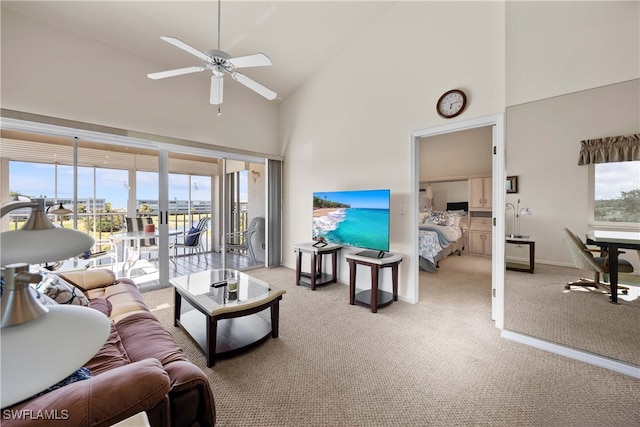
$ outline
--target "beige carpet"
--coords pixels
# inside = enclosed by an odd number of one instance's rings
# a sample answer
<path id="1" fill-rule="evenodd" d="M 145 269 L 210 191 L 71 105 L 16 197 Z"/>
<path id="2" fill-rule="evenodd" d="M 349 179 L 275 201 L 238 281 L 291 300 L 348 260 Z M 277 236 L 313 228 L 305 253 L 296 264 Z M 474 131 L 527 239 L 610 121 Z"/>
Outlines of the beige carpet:
<path id="1" fill-rule="evenodd" d="M 574 287 L 569 291 L 565 289 L 565 284 L 581 277 L 591 277 L 587 272 L 572 268 L 537 264 L 535 274 L 530 274 L 506 271 L 505 305 L 507 309 L 505 316 L 505 329 L 522 333 L 640 366 L 640 288 L 636 286 L 629 286 L 628 295 L 618 295 L 618 305 L 611 304 L 605 291 L 578 287 Z M 632 277 L 627 274 L 624 279 L 628 282 Z"/>
<path id="2" fill-rule="evenodd" d="M 348 305 L 348 286 L 333 284 L 314 291 L 294 285 L 294 271 L 286 268 L 252 270 L 251 274 L 287 290 L 280 305 L 280 337 L 239 356 L 218 361 L 213 368 L 207 368 L 204 357 L 189 338 L 172 324 L 173 292 L 169 289 L 144 293 L 147 302 L 186 352 L 191 361 L 201 367 L 210 380 L 215 394 L 218 426 L 431 426 L 487 425 L 494 426 L 633 426 L 640 422 L 640 382 L 636 379 L 502 339 L 490 319 L 490 274 L 473 272 L 466 256 L 447 261 L 447 268 L 455 269 L 465 279 L 454 284 L 440 278 L 443 274 L 421 276 L 421 303 L 414 305 L 397 301 L 373 314 L 365 307 Z"/>

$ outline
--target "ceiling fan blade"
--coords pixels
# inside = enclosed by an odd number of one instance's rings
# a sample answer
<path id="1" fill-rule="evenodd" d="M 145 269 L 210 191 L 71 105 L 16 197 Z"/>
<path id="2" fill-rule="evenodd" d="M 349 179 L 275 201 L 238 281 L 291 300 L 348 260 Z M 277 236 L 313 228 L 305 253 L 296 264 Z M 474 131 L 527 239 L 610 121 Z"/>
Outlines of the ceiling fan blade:
<path id="1" fill-rule="evenodd" d="M 166 36 L 162 36 L 161 39 L 168 42 L 181 49 L 196 56 L 204 61 L 210 59 L 206 54 L 196 49 L 180 40 L 176 38 Z"/>
<path id="2" fill-rule="evenodd" d="M 210 99 L 210 103 L 214 105 L 218 105 L 222 104 L 223 100 L 223 76 L 218 76 L 213 75 L 211 80 Z"/>
<path id="3" fill-rule="evenodd" d="M 229 59 L 228 61 L 232 64 L 237 68 L 253 67 L 264 66 L 271 66 L 272 64 L 270 58 L 265 55 L 261 53 Z"/>
<path id="4" fill-rule="evenodd" d="M 235 80 L 256 92 L 269 100 L 274 100 L 277 96 L 277 94 L 264 86 L 258 83 L 246 76 L 240 73 L 235 72 L 231 74 Z"/>
<path id="5" fill-rule="evenodd" d="M 165 71 L 161 72 L 151 73 L 146 76 L 151 79 L 158 79 L 175 76 L 185 74 L 191 73 L 198 72 L 205 70 L 207 68 L 201 67 L 197 67 L 193 66 L 195 67 L 190 67 L 184 68 Z"/>

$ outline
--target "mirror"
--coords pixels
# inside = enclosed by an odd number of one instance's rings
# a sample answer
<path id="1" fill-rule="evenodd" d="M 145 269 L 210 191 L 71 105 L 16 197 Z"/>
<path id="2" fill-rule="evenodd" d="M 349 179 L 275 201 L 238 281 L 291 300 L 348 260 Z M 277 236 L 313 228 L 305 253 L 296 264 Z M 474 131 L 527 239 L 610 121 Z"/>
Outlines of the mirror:
<path id="1" fill-rule="evenodd" d="M 532 215 L 515 216 L 508 206 L 505 219 L 507 232 L 519 226 L 521 232 L 535 242 L 535 268 L 533 272 L 508 270 L 505 275 L 505 329 L 640 366 L 640 307 L 639 286 L 630 286 L 629 295 L 619 297 L 619 305 L 610 304 L 608 295 L 592 291 L 587 288 L 566 290 L 565 285 L 582 277 L 593 277 L 593 273 L 575 267 L 564 237 L 564 227 L 569 228 L 585 242 L 585 233 L 593 230 L 593 211 L 594 165 L 577 166 L 581 140 L 638 133 L 640 126 L 640 109 L 639 105 L 640 79 L 630 81 L 509 107 L 506 114 L 506 168 L 508 176 L 518 176 L 518 194 L 507 192 L 505 201 L 516 208 L 518 214 L 524 208 L 530 208 Z M 528 262 L 529 246 L 515 243 L 506 244 L 506 262 Z M 623 257 L 633 264 L 636 273 L 626 278 L 640 285 L 640 260 L 636 251 L 628 250 Z"/>

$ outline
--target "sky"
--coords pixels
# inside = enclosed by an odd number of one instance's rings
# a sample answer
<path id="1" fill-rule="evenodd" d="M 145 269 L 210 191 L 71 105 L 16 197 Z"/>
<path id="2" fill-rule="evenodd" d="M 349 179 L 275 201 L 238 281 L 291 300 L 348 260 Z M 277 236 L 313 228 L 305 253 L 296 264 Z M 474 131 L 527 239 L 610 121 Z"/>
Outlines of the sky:
<path id="1" fill-rule="evenodd" d="M 20 162 L 11 162 L 10 175 L 10 191 L 33 197 L 45 196 L 51 199 L 55 197 L 55 165 Z M 620 192 L 640 189 L 640 161 L 627 162 L 600 164 L 596 165 L 597 178 L 595 192 L 596 200 L 620 198 Z M 113 208 L 125 208 L 128 195 L 128 172 L 123 170 L 97 168 L 96 173 L 96 197 L 111 202 Z M 383 205 L 388 202 L 384 194 L 382 199 L 369 197 L 374 193 L 366 191 L 359 192 L 319 192 L 314 194 L 323 197 L 331 193 L 330 200 L 348 203 L 355 207 L 388 207 Z M 158 178 L 156 173 L 138 171 L 137 176 L 137 199 L 157 199 Z M 73 167 L 58 165 L 58 198 L 73 198 Z M 169 199 L 188 200 L 189 175 L 170 174 L 169 191 Z M 93 198 L 94 184 L 93 168 L 82 167 L 78 169 L 78 198 Z M 192 201 L 207 200 L 210 196 L 210 180 L 206 177 L 192 176 Z M 241 186 L 246 189 L 247 175 L 243 173 Z M 241 195 L 241 201 L 247 201 L 247 195 L 245 190 Z"/>
<path id="2" fill-rule="evenodd" d="M 619 198 L 622 191 L 628 191 L 636 189 L 640 189 L 640 161 L 634 161 L 630 162 L 624 162 L 596 164 L 596 173 L 595 200 L 607 200 Z"/>
<path id="3" fill-rule="evenodd" d="M 10 171 L 10 190 L 31 197 L 38 197 L 45 196 L 50 199 L 56 198 L 55 166 L 50 164 L 44 164 L 21 162 L 11 162 Z M 128 171 L 124 170 L 96 168 L 95 181 L 96 198 L 102 198 L 111 203 L 113 209 L 126 208 L 129 189 L 128 184 Z M 158 173 L 137 171 L 137 200 L 145 199 L 158 200 Z M 169 181 L 169 200 L 188 200 L 189 188 L 189 175 L 170 174 Z M 57 198 L 73 198 L 73 167 L 58 165 Z M 78 199 L 92 198 L 94 194 L 94 169 L 89 167 L 78 167 Z M 197 176 L 191 176 L 191 197 L 193 201 L 206 201 L 210 199 L 211 191 L 211 181 L 209 177 Z M 241 174 L 241 188 L 247 189 L 247 174 Z M 242 201 L 247 201 L 247 194 L 244 190 L 240 196 Z"/>

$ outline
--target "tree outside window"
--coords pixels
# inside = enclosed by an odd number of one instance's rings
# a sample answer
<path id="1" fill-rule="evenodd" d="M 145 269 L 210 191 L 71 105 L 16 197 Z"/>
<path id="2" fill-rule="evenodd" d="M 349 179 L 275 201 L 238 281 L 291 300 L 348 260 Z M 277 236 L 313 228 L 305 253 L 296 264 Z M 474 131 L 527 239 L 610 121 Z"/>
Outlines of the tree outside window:
<path id="1" fill-rule="evenodd" d="M 629 162 L 603 163 L 595 165 L 595 187 L 594 220 L 600 222 L 625 223 L 640 223 L 640 161 L 631 161 Z"/>

